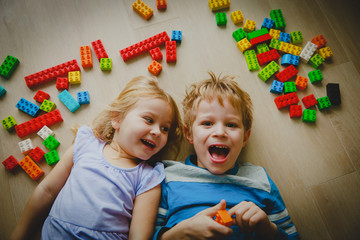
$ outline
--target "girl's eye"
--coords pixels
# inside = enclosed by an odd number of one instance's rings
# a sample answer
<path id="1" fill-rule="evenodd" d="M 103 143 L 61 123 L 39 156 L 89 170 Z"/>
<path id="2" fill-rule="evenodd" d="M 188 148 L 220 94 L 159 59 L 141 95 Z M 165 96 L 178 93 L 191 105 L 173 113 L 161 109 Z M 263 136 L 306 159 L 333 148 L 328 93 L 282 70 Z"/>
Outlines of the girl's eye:
<path id="1" fill-rule="evenodd" d="M 165 132 L 168 132 L 169 131 L 169 127 L 161 127 L 161 130 Z"/>
<path id="2" fill-rule="evenodd" d="M 210 126 L 213 124 L 209 121 L 205 121 L 201 123 L 201 125 L 206 126 Z"/>
<path id="3" fill-rule="evenodd" d="M 143 118 L 149 123 L 153 123 L 153 119 L 152 119 L 148 117 Z"/>

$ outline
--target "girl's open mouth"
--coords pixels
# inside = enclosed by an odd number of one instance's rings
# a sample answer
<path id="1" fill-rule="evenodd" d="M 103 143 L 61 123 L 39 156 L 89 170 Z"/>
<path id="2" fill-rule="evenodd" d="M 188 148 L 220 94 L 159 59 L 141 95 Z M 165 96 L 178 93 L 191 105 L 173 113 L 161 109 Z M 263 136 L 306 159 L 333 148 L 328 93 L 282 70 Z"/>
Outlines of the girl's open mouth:
<path id="1" fill-rule="evenodd" d="M 147 147 L 152 150 L 153 149 L 157 146 L 151 141 L 143 139 L 141 139 L 141 142 Z"/>

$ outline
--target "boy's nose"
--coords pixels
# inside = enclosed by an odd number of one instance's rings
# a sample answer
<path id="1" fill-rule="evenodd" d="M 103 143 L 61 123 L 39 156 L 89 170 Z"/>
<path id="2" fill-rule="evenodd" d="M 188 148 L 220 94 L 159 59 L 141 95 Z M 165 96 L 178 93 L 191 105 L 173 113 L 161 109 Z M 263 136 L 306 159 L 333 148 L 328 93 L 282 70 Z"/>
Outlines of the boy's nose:
<path id="1" fill-rule="evenodd" d="M 226 134 L 225 127 L 221 124 L 217 124 L 215 125 L 214 136 L 221 137 L 225 136 Z"/>

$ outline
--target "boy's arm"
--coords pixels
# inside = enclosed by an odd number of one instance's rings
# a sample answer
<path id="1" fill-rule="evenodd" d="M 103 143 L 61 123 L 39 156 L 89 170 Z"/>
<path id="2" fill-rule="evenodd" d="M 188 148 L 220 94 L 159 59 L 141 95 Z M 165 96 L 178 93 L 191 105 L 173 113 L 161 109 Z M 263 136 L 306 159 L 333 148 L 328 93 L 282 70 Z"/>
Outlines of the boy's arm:
<path id="1" fill-rule="evenodd" d="M 31 237 L 33 232 L 41 227 L 48 214 L 55 199 L 60 191 L 64 185 L 71 171 L 73 164 L 73 145 L 65 153 L 61 159 L 54 168 L 49 174 L 35 189 L 27 203 L 21 216 L 12 234 L 11 239 L 26 239 Z"/>
<path id="2" fill-rule="evenodd" d="M 161 191 L 161 186 L 159 185 L 139 195 L 135 198 L 129 234 L 129 239 L 136 240 L 151 239 L 153 232 L 157 214 L 160 199 Z"/>

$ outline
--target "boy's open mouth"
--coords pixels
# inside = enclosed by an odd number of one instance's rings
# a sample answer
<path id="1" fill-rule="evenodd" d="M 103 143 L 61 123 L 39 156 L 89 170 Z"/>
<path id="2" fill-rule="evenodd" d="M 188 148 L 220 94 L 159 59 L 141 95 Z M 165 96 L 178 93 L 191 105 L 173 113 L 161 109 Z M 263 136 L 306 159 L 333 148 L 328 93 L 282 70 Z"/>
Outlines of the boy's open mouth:
<path id="1" fill-rule="evenodd" d="M 218 162 L 222 162 L 226 161 L 227 158 L 230 151 L 230 148 L 225 145 L 211 145 L 208 150 L 210 154 L 213 161 Z"/>
<path id="2" fill-rule="evenodd" d="M 141 142 L 148 147 L 148 148 L 153 149 L 155 148 L 155 144 L 152 142 L 148 140 L 142 139 L 141 138 Z"/>

